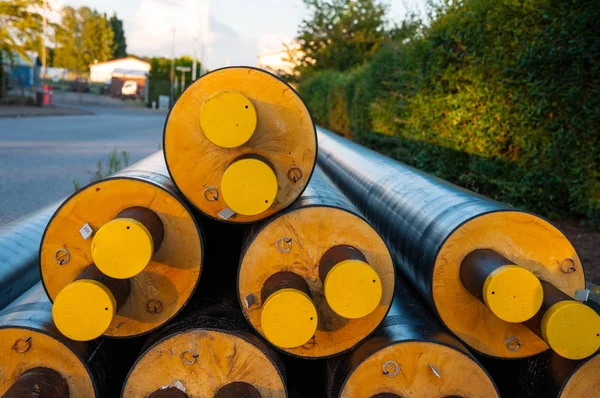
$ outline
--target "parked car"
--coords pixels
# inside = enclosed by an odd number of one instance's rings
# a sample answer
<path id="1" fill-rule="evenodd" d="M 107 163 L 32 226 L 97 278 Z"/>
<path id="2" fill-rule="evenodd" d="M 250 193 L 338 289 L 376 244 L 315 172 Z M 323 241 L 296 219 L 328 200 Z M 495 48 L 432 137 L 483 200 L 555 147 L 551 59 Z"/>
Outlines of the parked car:
<path id="1" fill-rule="evenodd" d="M 124 82 L 124 83 L 121 90 L 121 94 L 122 98 L 139 98 L 138 89 L 138 83 L 134 81 L 128 80 Z"/>
<path id="2" fill-rule="evenodd" d="M 68 87 L 68 91 L 79 92 L 89 92 L 90 88 L 89 83 L 87 78 L 77 78 L 77 79 L 69 83 Z"/>

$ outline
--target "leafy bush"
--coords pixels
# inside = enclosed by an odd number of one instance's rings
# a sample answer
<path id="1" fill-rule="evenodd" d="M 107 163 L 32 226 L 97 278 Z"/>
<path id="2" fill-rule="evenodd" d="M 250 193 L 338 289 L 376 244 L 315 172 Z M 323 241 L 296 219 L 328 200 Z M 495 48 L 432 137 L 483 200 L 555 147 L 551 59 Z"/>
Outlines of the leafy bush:
<path id="1" fill-rule="evenodd" d="M 600 37 L 594 30 L 600 23 L 600 9 L 594 0 L 571 1 L 549 0 L 465 0 L 432 9 L 431 25 L 415 32 L 412 36 L 389 41 L 368 64 L 349 72 L 324 72 L 301 84 L 299 89 L 320 124 L 346 135 L 353 131 L 355 139 L 368 146 L 453 182 L 491 197 L 553 218 L 580 217 L 595 225 L 600 226 L 600 62 Z"/>
<path id="2" fill-rule="evenodd" d="M 287 79 L 296 82 L 297 75 L 310 76 L 317 72 L 327 70 L 347 71 L 371 58 L 374 53 L 379 49 L 387 34 L 385 30 L 386 21 L 384 16 L 387 8 L 386 4 L 379 0 L 302 0 L 307 8 L 305 17 L 300 24 L 295 45 L 288 48 L 289 59 L 295 66 L 295 73 L 290 75 L 283 75 Z"/>

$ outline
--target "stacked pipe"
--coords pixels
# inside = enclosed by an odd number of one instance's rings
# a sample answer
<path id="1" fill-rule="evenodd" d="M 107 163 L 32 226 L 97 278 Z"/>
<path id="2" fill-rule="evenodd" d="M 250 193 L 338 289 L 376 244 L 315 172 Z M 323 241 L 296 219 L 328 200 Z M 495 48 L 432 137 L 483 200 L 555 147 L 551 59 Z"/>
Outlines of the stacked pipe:
<path id="1" fill-rule="evenodd" d="M 309 111 L 293 88 L 270 73 L 249 67 L 232 67 L 216 70 L 204 75 L 185 90 L 173 107 L 165 124 L 164 135 L 165 158 L 173 181 L 185 197 L 206 216 L 232 223 L 249 223 L 259 221 L 284 209 L 297 199 L 308 183 L 316 162 L 317 148 L 315 128 Z"/>
<path id="2" fill-rule="evenodd" d="M 190 211 L 172 182 L 165 161 L 167 157 L 174 177 L 196 207 L 210 217 L 235 223 L 245 223 L 262 219 L 285 208 L 299 196 L 306 186 L 316 162 L 316 135 L 310 114 L 295 92 L 285 83 L 271 75 L 252 68 L 230 68 L 207 75 L 187 90 L 169 115 L 165 129 L 165 155 L 158 153 L 117 174 L 85 187 L 64 201 L 49 221 L 40 244 L 39 265 L 43 286 L 50 300 L 52 319 L 57 335 L 66 341 L 81 341 L 83 346 L 92 345 L 100 336 L 130 338 L 151 332 L 171 320 L 189 301 L 198 283 L 204 255 L 202 236 L 197 219 L 202 218 Z M 45 374 L 24 375 L 17 387 L 35 388 L 47 378 Z M 207 162 L 192 170 L 186 169 L 189 148 Z M 197 189 L 187 190 L 186 177 L 202 183 L 202 202 L 197 204 Z M 184 108 L 191 101 L 202 101 L 198 108 Z M 194 119 L 198 113 L 199 124 L 191 126 L 189 119 Z M 30 281 L 20 277 L 24 287 Z M 224 395 L 236 395 L 237 388 Z M 178 121 L 192 128 L 182 128 Z M 243 343 L 236 342 L 241 351 Z"/>
<path id="3" fill-rule="evenodd" d="M 247 330 L 247 325 L 233 301 L 223 300 L 217 302 L 204 300 L 200 309 L 191 312 L 149 337 L 144 348 L 129 373 L 123 386 L 122 397 L 173 397 L 210 397 L 223 398 L 246 397 L 250 398 L 269 397 L 287 397 L 281 358 L 261 340 Z"/>
<path id="4" fill-rule="evenodd" d="M 600 380 L 597 375 L 600 370 L 600 353 L 597 352 L 590 357 L 582 360 L 569 360 L 549 350 L 538 355 L 518 361 L 495 361 L 488 358 L 479 358 L 487 368 L 497 384 L 502 396 L 528 398 L 544 397 L 553 398 L 569 398 L 592 397 L 597 395 L 600 388 Z"/>
<path id="5" fill-rule="evenodd" d="M 0 227 L 0 309 L 5 307 L 39 281 L 40 277 L 39 272 L 38 250 L 43 232 L 50 218 L 60 203 L 54 203 L 26 216 Z"/>
<path id="6" fill-rule="evenodd" d="M 396 264 L 449 329 L 473 350 L 488 356 L 503 358 L 522 358 L 541 353 L 549 348 L 569 359 L 582 359 L 594 353 L 600 345 L 600 317 L 588 307 L 574 300 L 576 290 L 585 290 L 585 279 L 581 262 L 574 248 L 565 236 L 548 222 L 532 214 L 511 208 L 455 186 L 383 156 L 324 130 L 319 129 L 319 164 L 358 208 L 372 221 L 392 250 Z"/>
<path id="7" fill-rule="evenodd" d="M 52 313 L 56 326 L 65 336 L 78 341 L 89 341 L 102 335 L 114 337 L 132 337 L 150 332 L 168 321 L 184 307 L 194 292 L 200 276 L 204 249 L 200 227 L 187 206 L 170 181 L 161 151 L 110 177 L 84 187 L 66 200 L 53 215 L 44 233 L 40 248 L 40 273 L 44 287 L 53 305 Z"/>
<path id="8" fill-rule="evenodd" d="M 269 73 L 250 67 L 231 67 L 210 72 L 191 84 L 175 103 L 164 125 L 164 150 L 112 176 L 86 186 L 68 198 L 55 210 L 45 229 L 18 237 L 14 225 L 10 236 L 39 242 L 39 258 L 25 245 L 8 279 L 19 288 L 11 292 L 0 277 L 0 290 L 8 302 L 34 283 L 37 263 L 42 281 L 0 313 L 0 349 L 11 354 L 0 358 L 0 396 L 21 396 L 32 391 L 61 396 L 186 397 L 267 397 L 308 396 L 353 397 L 443 396 L 492 397 L 499 395 L 493 380 L 467 348 L 492 358 L 523 358 L 545 353 L 548 347 L 580 367 L 548 376 L 567 397 L 585 390 L 580 381 L 599 368 L 596 357 L 583 360 L 599 348 L 599 316 L 572 298 L 584 285 L 583 269 L 573 247 L 561 233 L 544 220 L 465 191 L 321 130 L 317 165 L 317 134 L 308 109 L 292 87 Z M 323 377 L 327 363 L 328 386 L 313 386 Z M 528 372 L 521 369 L 518 377 L 526 383 Z M 0 232 L 0 260 L 4 254 Z"/>
<path id="9" fill-rule="evenodd" d="M 388 311 L 394 291 L 394 269 L 390 254 L 384 242 L 370 225 L 317 168 L 306 190 L 298 200 L 285 211 L 257 226 L 250 234 L 242 253 L 237 282 L 239 299 L 244 315 L 257 332 L 282 351 L 296 356 L 315 359 L 333 356 L 352 348 L 376 329 Z"/>
<path id="10" fill-rule="evenodd" d="M 491 378 L 472 355 L 468 352 L 467 348 L 445 330 L 429 311 L 413 289 L 400 276 L 396 281 L 396 290 L 392 306 L 381 327 L 370 337 L 350 353 L 330 359 L 328 363 L 327 393 L 329 397 L 424 397 L 499 397 L 498 392 Z"/>
<path id="11" fill-rule="evenodd" d="M 57 330 L 52 320 L 52 306 L 47 297 L 41 284 L 39 282 L 0 312 L 0 390 L 0 396 L 7 398 L 34 397 L 98 397 L 117 396 L 127 370 L 127 365 L 133 360 L 138 343 L 134 341 L 126 345 L 117 344 L 113 341 L 103 339 L 87 342 L 74 341 L 66 337 Z"/>

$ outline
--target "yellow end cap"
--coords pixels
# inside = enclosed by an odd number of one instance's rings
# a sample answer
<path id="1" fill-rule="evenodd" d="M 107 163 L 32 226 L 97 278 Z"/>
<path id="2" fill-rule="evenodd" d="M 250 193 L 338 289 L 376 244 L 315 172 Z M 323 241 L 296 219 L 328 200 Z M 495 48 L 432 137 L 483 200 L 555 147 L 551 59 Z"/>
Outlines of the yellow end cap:
<path id="1" fill-rule="evenodd" d="M 316 331 L 318 322 L 318 317 L 316 309 L 310 297 L 302 291 L 291 288 L 286 288 L 277 291 L 270 295 L 262 306 L 261 321 L 262 329 L 265 336 L 271 343 L 280 348 L 292 348 L 301 346 L 308 342 L 314 335 Z"/>
<path id="2" fill-rule="evenodd" d="M 100 271 L 110 277 L 118 279 L 125 279 L 133 277 L 143 271 L 150 261 L 154 251 L 154 245 L 152 237 L 148 229 L 141 223 L 136 220 L 128 218 L 117 218 L 103 225 L 96 233 L 93 239 L 91 249 L 93 261 Z"/>
<path id="3" fill-rule="evenodd" d="M 339 315 L 346 318 L 353 319 L 361 318 L 366 316 L 373 312 L 379 304 L 382 294 L 382 286 L 381 281 L 376 271 L 368 263 L 358 260 L 344 260 L 334 266 L 328 273 L 325 279 L 324 286 L 324 291 L 327 302 L 333 311 Z"/>
<path id="4" fill-rule="evenodd" d="M 488 308 L 499 318 L 507 322 L 516 323 L 521 323 L 531 318 L 538 312 L 541 307 L 543 299 L 543 289 L 541 284 L 537 277 L 531 272 L 524 268 L 514 265 L 506 265 L 498 268 L 491 273 L 484 282 L 483 293 L 484 301 Z"/>
<path id="5" fill-rule="evenodd" d="M 221 182 L 221 189 L 223 198 L 228 207 L 238 214 L 250 216 L 259 214 L 267 210 L 273 203 L 276 197 L 278 188 L 277 178 L 272 168 L 264 162 L 260 160 L 252 158 L 247 158 L 236 161 L 228 167 L 223 176 Z"/>
<path id="6" fill-rule="evenodd" d="M 67 285 L 57 296 L 52 307 L 52 316 L 57 329 L 68 338 L 78 341 L 88 341 L 100 337 L 109 327 L 116 312 L 116 300 L 108 288 L 98 281 L 83 279 Z"/>
<path id="7" fill-rule="evenodd" d="M 246 143 L 253 136 L 257 123 L 257 116 L 255 107 L 249 99 L 240 93 L 235 91 L 221 91 L 211 96 L 203 105 L 201 109 L 200 120 L 201 127 L 204 134 L 208 140 L 219 147 L 228 148 L 233 148 L 238 147 Z"/>
<path id="8" fill-rule="evenodd" d="M 576 301 L 567 300 L 556 303 L 547 310 L 542 319 L 541 327 L 542 337 L 554 352 L 565 358 L 575 360 L 583 359 L 591 355 L 597 351 L 600 346 L 600 317 L 594 310 L 587 306 Z"/>

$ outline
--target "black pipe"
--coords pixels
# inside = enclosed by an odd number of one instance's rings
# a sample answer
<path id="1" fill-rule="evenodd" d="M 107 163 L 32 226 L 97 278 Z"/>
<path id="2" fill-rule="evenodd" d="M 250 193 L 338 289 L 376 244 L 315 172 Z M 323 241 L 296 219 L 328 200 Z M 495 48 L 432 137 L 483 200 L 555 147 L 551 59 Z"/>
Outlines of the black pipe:
<path id="1" fill-rule="evenodd" d="M 175 185 L 171 179 L 165 162 L 163 152 L 159 151 L 118 172 L 103 180 L 102 181 L 121 178 L 139 180 L 152 184 L 164 190 L 175 194 L 179 199 L 181 196 Z"/>
<path id="2" fill-rule="evenodd" d="M 38 252 L 42 235 L 47 224 L 52 215 L 61 203 L 57 202 L 28 215 L 11 222 L 0 227 L 0 310 L 5 307 L 41 279 L 37 265 L 39 261 Z"/>
<path id="3" fill-rule="evenodd" d="M 254 334 L 249 325 L 241 314 L 237 298 L 236 279 L 241 250 L 249 226 L 222 223 L 205 216 L 198 212 L 195 216 L 209 234 L 206 235 L 206 247 L 213 249 L 206 251 L 205 268 L 197 290 L 187 306 L 168 324 L 149 335 L 146 339 L 137 361 L 153 347 L 171 336 L 195 330 L 219 330 L 241 338 L 252 343 L 271 360 L 282 376 L 288 396 L 304 396 L 295 394 L 293 385 L 289 391 L 287 384 L 285 358 L 274 350 Z M 175 387 L 165 388 L 152 392 L 150 398 L 186 398 L 185 394 Z M 225 385 L 218 391 L 222 396 L 239 391 L 252 393 L 254 387 L 233 382 Z M 322 383 L 309 386 L 311 394 L 318 388 L 323 389 Z"/>
<path id="4" fill-rule="evenodd" d="M 445 240 L 459 226 L 472 218 L 486 213 L 509 209 L 507 206 L 456 186 L 412 167 L 405 165 L 353 142 L 342 138 L 322 128 L 318 128 L 319 146 L 318 163 L 326 173 L 356 206 L 374 225 L 390 246 L 396 263 L 403 273 L 416 288 L 431 308 L 435 308 L 431 290 L 431 282 L 433 275 L 433 267 L 438 252 Z"/>
<path id="5" fill-rule="evenodd" d="M 19 331 L 18 335 L 23 336 L 15 342 L 10 353 L 3 353 L 0 359 L 0 374 L 7 375 L 4 365 L 22 369 L 21 378 L 28 371 L 39 367 L 39 363 L 43 360 L 47 367 L 58 373 L 69 383 L 73 375 L 59 372 L 60 367 L 70 360 L 65 355 L 74 355 L 75 360 L 85 369 L 85 377 L 91 384 L 94 396 L 98 398 L 117 396 L 125 376 L 141 344 L 139 339 L 128 340 L 126 344 L 120 344 L 117 340 L 101 339 L 83 343 L 70 340 L 58 332 L 52 321 L 52 307 L 40 282 L 31 288 L 0 312 L 0 338 L 13 331 Z M 40 341 L 49 339 L 56 341 L 62 352 L 54 357 L 47 357 L 49 351 L 29 351 L 33 347 L 40 347 Z M 37 372 L 28 375 L 24 380 L 20 378 L 17 384 L 18 388 L 31 388 L 31 382 L 44 383 L 48 380 L 47 372 L 41 373 Z M 46 355 L 43 359 L 36 356 Z"/>
<path id="6" fill-rule="evenodd" d="M 44 367 L 39 367 L 26 370 L 6 392 L 2 398 L 67 398 L 70 396 L 69 389 L 64 377 L 59 373 L 52 369 Z"/>
<path id="7" fill-rule="evenodd" d="M 170 303 L 162 303 L 158 297 L 143 297 L 146 305 L 140 304 L 142 300 L 135 301 L 137 305 L 122 306 L 122 309 L 131 312 L 123 314 L 124 322 L 131 320 L 136 323 L 135 329 L 121 328 L 131 334 L 119 335 L 116 325 L 112 325 L 106 335 L 118 337 L 132 337 L 148 333 L 161 325 L 155 323 L 157 319 L 163 323 L 167 322 L 187 304 L 198 284 L 204 256 L 204 246 L 201 228 L 188 204 L 176 188 L 169 175 L 162 151 L 158 151 L 134 164 L 106 178 L 93 182 L 67 198 L 51 217 L 45 230 L 39 248 L 40 263 L 39 268 L 45 290 L 52 302 L 66 285 L 52 275 L 80 274 L 85 267 L 92 265 L 91 248 L 85 243 L 79 243 L 80 238 L 91 243 L 91 231 L 88 237 L 70 236 L 57 226 L 68 221 L 70 214 L 65 214 L 69 206 L 79 206 L 91 215 L 96 213 L 105 212 L 111 219 L 124 217 L 137 219 L 150 231 L 155 249 L 164 249 L 167 239 L 173 240 L 178 238 L 172 231 L 179 232 L 175 227 L 182 220 L 190 219 L 194 225 L 184 224 L 188 234 L 179 246 L 172 244 L 170 251 L 160 250 L 162 258 L 154 256 L 153 261 L 161 264 L 153 269 L 146 268 L 147 275 L 152 274 L 152 278 L 141 274 L 131 277 L 132 285 L 141 282 L 134 278 L 145 278 L 146 283 L 152 281 L 169 295 L 163 299 Z M 98 199 L 92 199 L 96 192 L 100 192 L 111 181 L 124 181 L 142 182 L 153 190 L 150 192 L 164 192 L 179 213 L 175 214 L 165 210 L 159 215 L 152 207 L 156 201 L 148 199 L 147 207 L 136 206 L 134 194 L 130 192 L 123 204 L 122 208 L 109 215 Z M 66 252 L 72 247 L 80 258 L 72 258 L 77 254 L 70 254 L 71 258 L 57 270 L 54 256 L 50 256 L 51 245 L 63 245 Z M 179 274 L 175 274 L 180 285 L 185 285 L 187 297 L 176 300 L 175 296 L 182 293 L 176 291 L 175 281 L 170 279 L 171 275 L 165 271 L 168 267 L 192 271 L 198 268 L 197 273 L 189 272 L 189 278 L 184 278 Z M 187 259 L 196 257 L 200 258 L 197 264 L 174 264 L 170 258 L 178 257 L 180 262 L 192 262 Z M 94 203 L 95 208 L 80 206 L 81 198 Z M 159 310 L 152 311 L 153 301 L 158 301 Z M 141 290 L 131 287 L 131 295 L 135 296 Z M 112 197 L 118 198 L 119 192 L 115 189 Z M 195 282 L 191 289 L 187 283 Z M 168 225 L 171 229 L 171 235 L 167 238 L 169 232 Z M 198 246 L 199 252 L 192 253 Z M 180 206 L 186 211 L 179 212 Z M 103 225 L 95 225 L 99 230 Z M 91 262 L 83 264 L 86 260 Z"/>
<path id="8" fill-rule="evenodd" d="M 514 265 L 508 260 L 494 251 L 489 249 L 483 249 L 470 252 L 463 261 L 460 270 L 460 277 L 464 287 L 483 302 L 483 288 L 487 279 L 494 271 L 503 266 L 508 265 Z"/>
<path id="9" fill-rule="evenodd" d="M 243 66 L 235 66 L 218 69 L 204 75 L 186 88 L 170 111 L 165 121 L 163 139 L 165 158 L 174 181 L 184 196 L 203 214 L 221 222 L 250 224 L 262 220 L 286 208 L 298 198 L 308 183 L 315 167 L 317 154 L 316 133 L 310 112 L 294 88 L 270 72 L 258 68 Z M 236 213 L 227 205 L 221 184 L 224 173 L 235 161 L 250 157 L 257 158 L 273 170 L 277 178 L 278 191 L 276 200 L 260 213 L 252 215 Z M 212 122 L 205 123 L 200 114 L 210 106 L 212 100 L 225 93 L 235 93 L 245 97 L 245 113 L 250 112 L 255 114 L 257 122 L 245 143 L 239 142 L 223 146 L 214 140 L 216 135 L 227 136 L 229 132 L 209 133 L 219 128 L 219 115 L 213 115 Z M 238 113 L 233 110 L 225 115 L 232 124 Z"/>
<path id="10" fill-rule="evenodd" d="M 356 215 L 366 221 L 366 220 L 346 196 L 336 186 L 332 184 L 330 178 L 323 172 L 324 170 L 316 168 L 307 187 L 298 200 L 293 203 L 287 210 L 290 211 L 297 209 L 314 206 L 330 207 L 344 210 Z"/>
<path id="11" fill-rule="evenodd" d="M 245 258 L 251 247 L 264 230 L 291 213 L 311 208 L 322 208 L 345 212 L 353 216 L 358 221 L 367 225 L 380 242 L 385 251 L 384 256 L 388 254 L 387 248 L 369 222 L 332 182 L 319 167 L 316 167 L 307 187 L 298 200 L 281 212 L 248 230 L 240 260 L 240 270 L 238 274 L 238 296 L 245 318 L 259 331 L 260 322 L 253 322 L 250 312 L 254 311 L 264 304 L 268 294 L 274 291 L 266 282 L 273 282 L 272 277 L 289 276 L 295 268 L 295 264 L 301 262 L 303 266 L 297 267 L 303 274 L 295 273 L 293 286 L 305 293 L 312 299 L 319 317 L 317 331 L 327 334 L 327 344 L 332 345 L 331 341 L 336 339 L 333 335 L 343 326 L 351 322 L 360 322 L 360 318 L 346 318 L 335 312 L 327 302 L 324 290 L 325 279 L 332 267 L 344 260 L 359 260 L 373 267 L 367 260 L 368 254 L 361 252 L 361 248 L 352 246 L 352 242 L 339 242 L 337 246 L 323 248 L 321 256 L 315 259 L 316 273 L 312 273 L 312 260 L 300 242 L 293 242 L 288 249 L 283 242 L 281 247 L 277 247 L 277 256 L 281 256 L 277 271 L 286 272 L 276 272 L 263 282 L 262 292 L 242 295 L 242 271 L 245 266 Z M 311 353 L 307 347 L 301 355 L 299 347 L 285 349 L 288 354 L 314 359 L 337 355 L 339 351 L 329 353 L 325 355 Z M 383 298 L 387 292 L 386 301 L 380 301 L 380 305 L 389 306 L 393 291 L 393 278 L 384 279 L 382 274 L 380 284 L 384 287 Z M 396 274 L 389 256 L 386 264 L 386 259 L 380 259 L 380 268 L 389 271 L 386 276 Z M 330 224 L 332 230 L 336 228 L 343 230 L 348 226 Z M 372 332 L 383 319 L 384 313 L 376 323 L 370 320 L 373 325 Z M 311 346 L 318 346 L 320 341 L 317 334 Z M 295 251 L 288 258 L 283 254 L 287 249 Z M 356 344 L 365 338 L 369 333 L 356 339 Z M 291 224 L 288 229 L 293 232 L 297 228 Z M 294 258 L 294 264 L 286 264 L 291 258 Z M 284 286 L 290 285 L 291 281 L 288 277 Z M 305 237 L 304 240 L 313 240 L 317 238 Z M 300 282 L 297 278 L 304 278 L 305 283 Z M 323 217 L 327 217 L 327 212 L 323 212 Z M 307 219 L 307 224 L 314 221 Z"/>
<path id="12" fill-rule="evenodd" d="M 573 301 L 575 300 L 551 284 L 545 281 L 541 281 L 542 287 L 544 292 L 544 296 L 541 308 L 535 316 L 525 323 L 529 328 L 541 338 L 543 338 L 541 328 L 543 316 L 553 305 L 563 301 Z"/>
<path id="13" fill-rule="evenodd" d="M 304 293 L 310 297 L 311 293 L 310 289 L 306 281 L 299 275 L 292 272 L 283 271 L 271 275 L 264 283 L 261 293 L 261 302 L 265 302 L 272 294 L 282 289 L 286 289 L 290 288 L 298 290 Z"/>
<path id="14" fill-rule="evenodd" d="M 551 351 L 546 351 L 536 356 L 516 361 L 496 360 L 480 356 L 478 358 L 490 373 L 498 385 L 501 395 L 505 397 L 524 398 L 575 398 L 596 396 L 600 386 L 600 380 L 597 376 L 600 372 L 600 352 L 584 360 L 569 360 Z M 573 389 L 588 392 L 584 395 L 573 395 Z"/>
<path id="15" fill-rule="evenodd" d="M 151 210 L 140 206 L 133 206 L 135 207 L 128 208 L 119 213 L 115 218 L 127 218 L 136 220 L 146 227 L 150 233 L 152 237 L 155 252 L 159 249 L 164 237 L 164 226 L 159 216 Z"/>
<path id="16" fill-rule="evenodd" d="M 561 356 L 574 360 L 578 360 L 590 356 L 600 348 L 600 319 L 597 312 L 584 304 L 575 300 L 547 281 L 540 281 L 544 295 L 541 307 L 534 317 L 525 322 L 526 326 L 549 345 L 552 350 Z M 568 343 L 567 338 L 575 335 Z"/>
<path id="17" fill-rule="evenodd" d="M 178 315 L 177 319 L 159 330 L 149 335 L 145 342 L 140 354 L 131 369 L 126 379 L 121 393 L 122 397 L 138 396 L 138 390 L 133 384 L 135 377 L 139 377 L 140 373 L 136 373 L 136 368 L 144 363 L 144 358 L 161 344 L 174 337 L 188 333 L 194 333 L 207 334 L 213 332 L 229 335 L 242 340 L 256 347 L 274 367 L 283 384 L 283 389 L 278 392 L 272 387 L 271 393 L 275 396 L 288 396 L 285 386 L 285 372 L 282 358 L 263 341 L 251 332 L 247 324 L 241 315 L 238 307 L 232 297 L 220 294 L 217 298 L 207 299 L 195 299 L 190 307 L 186 308 L 182 314 Z M 215 397 L 244 397 L 253 398 L 261 396 L 258 389 L 264 388 L 264 385 L 254 386 L 242 380 L 233 380 L 219 387 Z M 235 358 L 243 350 L 232 343 L 231 352 L 223 354 L 232 355 L 226 363 L 220 363 L 222 373 L 214 374 L 214 378 L 227 376 L 235 369 L 238 375 L 244 375 L 239 363 L 232 366 L 230 362 L 235 362 Z M 158 386 L 149 396 L 155 397 L 186 397 L 174 386 Z M 188 370 L 182 370 L 174 367 L 168 370 L 170 375 L 177 375 L 179 381 L 184 385 L 193 381 L 185 379 L 185 375 L 193 376 Z M 190 354 L 190 364 L 203 361 L 213 363 L 216 359 Z M 163 366 L 159 363 L 155 366 Z"/>
<path id="18" fill-rule="evenodd" d="M 0 309 L 4 308 L 40 280 L 39 258 L 40 245 L 46 226 L 63 201 L 59 201 L 0 227 Z M 174 186 L 168 178 L 162 178 L 158 175 L 169 176 L 165 165 L 161 166 L 155 161 L 154 174 L 144 173 L 145 166 L 140 168 L 140 162 L 133 165 L 126 170 L 131 171 L 125 175 L 149 180 L 174 191 Z"/>
<path id="19" fill-rule="evenodd" d="M 340 356 L 329 359 L 327 363 L 327 393 L 330 398 L 339 397 L 353 372 L 373 355 L 386 348 L 398 344 L 417 342 L 426 342 L 450 348 L 472 360 L 475 366 L 481 366 L 460 341 L 447 332 L 418 296 L 417 292 L 402 278 L 397 276 L 395 286 L 395 293 L 391 308 L 379 329 L 371 336 L 351 351 Z M 436 372 L 449 378 L 464 377 L 464 374 L 454 373 L 451 364 L 444 367 L 433 364 Z M 389 366 L 388 372 L 401 371 L 403 366 L 402 361 L 410 362 L 418 360 L 418 358 L 396 358 L 397 363 Z M 398 397 L 394 391 L 381 391 L 377 397 Z M 496 386 L 490 377 L 489 383 L 497 394 Z M 482 368 L 482 374 L 489 378 L 487 372 Z M 464 396 L 469 396 L 468 390 L 464 389 Z M 382 369 L 382 373 L 387 377 L 386 370 Z M 372 380 L 372 384 L 377 384 L 378 380 Z"/>
<path id="20" fill-rule="evenodd" d="M 186 398 L 190 397 L 186 393 L 179 389 L 175 387 L 167 387 L 155 391 L 147 397 L 150 398 Z"/>
<path id="21" fill-rule="evenodd" d="M 463 294 L 460 281 L 453 273 L 459 274 L 462 261 L 469 252 L 463 253 L 463 244 L 470 239 L 467 226 L 476 225 L 485 215 L 485 220 L 523 220 L 519 226 L 524 230 L 529 226 L 531 231 L 543 231 L 562 247 L 556 251 L 570 258 L 558 258 L 553 261 L 577 263 L 577 268 L 565 270 L 549 267 L 550 261 L 544 263 L 528 258 L 521 259 L 545 277 L 559 286 L 568 285 L 573 292 L 585 283 L 583 273 L 575 251 L 563 235 L 543 219 L 456 186 L 424 172 L 403 164 L 318 127 L 319 149 L 318 164 L 332 180 L 375 227 L 389 246 L 396 266 L 416 289 L 428 305 L 455 334 L 472 348 L 487 355 L 502 357 L 517 357 L 534 355 L 544 350 L 544 345 L 518 323 L 507 323 L 500 318 L 490 319 L 493 314 L 486 313 L 480 327 L 492 329 L 490 334 L 480 333 L 475 335 L 469 330 L 457 330 L 448 322 L 461 323 L 460 314 L 465 314 L 464 306 L 469 305 L 471 320 L 481 319 L 481 308 Z M 518 331 L 518 338 L 528 341 L 518 351 L 505 348 L 501 330 L 503 328 L 513 335 Z M 477 280 L 470 281 L 463 277 L 472 293 L 477 293 L 483 277 L 495 266 L 485 269 Z M 477 241 L 471 251 L 489 248 L 498 252 L 493 237 L 483 243 Z M 439 299 L 445 303 L 434 301 L 434 292 L 466 300 L 453 306 L 451 301 Z M 450 260 L 439 256 L 443 249 L 454 256 L 451 264 L 435 274 L 437 264 L 450 264 Z M 509 252 L 518 244 L 506 240 L 505 246 Z M 452 308 L 446 320 L 439 309 L 442 304 L 447 312 Z M 519 258 L 521 248 L 516 247 L 510 258 Z M 497 237 L 503 237 L 504 230 L 494 231 Z M 446 290 L 447 281 L 454 284 Z M 553 252 L 554 247 L 550 246 L 547 251 Z M 498 253 L 505 257 L 511 253 Z M 487 320 L 495 321 L 491 327 Z M 472 240 L 480 237 L 475 233 Z"/>
<path id="22" fill-rule="evenodd" d="M 127 279 L 117 279 L 109 277 L 104 274 L 94 265 L 90 265 L 82 271 L 80 275 L 74 280 L 92 280 L 100 283 L 108 289 L 111 293 L 116 302 L 117 311 L 126 301 L 130 292 L 130 281 Z"/>

